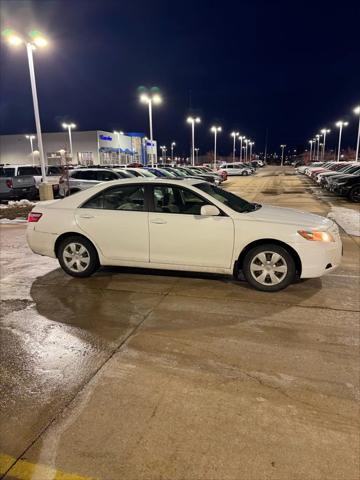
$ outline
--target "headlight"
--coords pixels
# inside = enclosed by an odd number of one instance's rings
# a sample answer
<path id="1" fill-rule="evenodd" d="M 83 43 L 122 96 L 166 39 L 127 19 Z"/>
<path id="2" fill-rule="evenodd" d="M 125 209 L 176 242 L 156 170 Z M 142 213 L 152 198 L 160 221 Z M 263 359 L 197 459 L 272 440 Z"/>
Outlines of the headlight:
<path id="1" fill-rule="evenodd" d="M 333 236 L 330 233 L 322 231 L 313 231 L 299 230 L 298 233 L 299 234 L 304 238 L 311 241 L 334 242 L 335 241 Z"/>

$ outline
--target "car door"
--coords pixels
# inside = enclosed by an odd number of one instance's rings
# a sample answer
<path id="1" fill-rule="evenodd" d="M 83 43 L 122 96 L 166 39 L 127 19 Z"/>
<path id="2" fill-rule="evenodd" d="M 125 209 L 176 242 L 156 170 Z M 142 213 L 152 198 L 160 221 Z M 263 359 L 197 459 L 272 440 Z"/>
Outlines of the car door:
<path id="1" fill-rule="evenodd" d="M 217 216 L 206 216 L 200 215 L 201 206 L 211 203 L 189 188 L 170 185 L 157 185 L 152 188 L 152 202 L 149 214 L 150 249 L 150 263 L 179 265 L 193 267 L 224 268 L 230 268 L 233 254 L 234 232 L 233 220 L 224 214 Z"/>
<path id="2" fill-rule="evenodd" d="M 149 245 L 148 212 L 145 206 L 144 184 L 127 184 L 110 187 L 92 197 L 76 210 L 75 218 L 79 227 L 98 247 L 106 258 L 120 261 L 139 262 L 149 262 Z"/>

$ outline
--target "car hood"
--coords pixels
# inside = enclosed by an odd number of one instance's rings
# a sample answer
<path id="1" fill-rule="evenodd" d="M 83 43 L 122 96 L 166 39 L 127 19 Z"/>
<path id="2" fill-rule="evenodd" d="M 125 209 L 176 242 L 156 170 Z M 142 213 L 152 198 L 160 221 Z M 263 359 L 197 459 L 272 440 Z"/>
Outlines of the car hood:
<path id="1" fill-rule="evenodd" d="M 355 175 L 351 174 L 339 174 L 337 175 L 332 177 L 331 180 L 333 182 L 337 182 L 348 179 L 349 178 L 351 178 Z"/>
<path id="2" fill-rule="evenodd" d="M 249 219 L 264 222 L 281 224 L 296 225 L 300 227 L 315 228 L 325 230 L 332 226 L 333 222 L 327 218 L 317 215 L 288 208 L 279 207 L 268 205 L 262 205 L 262 207 L 255 211 L 241 215 L 249 216 Z"/>

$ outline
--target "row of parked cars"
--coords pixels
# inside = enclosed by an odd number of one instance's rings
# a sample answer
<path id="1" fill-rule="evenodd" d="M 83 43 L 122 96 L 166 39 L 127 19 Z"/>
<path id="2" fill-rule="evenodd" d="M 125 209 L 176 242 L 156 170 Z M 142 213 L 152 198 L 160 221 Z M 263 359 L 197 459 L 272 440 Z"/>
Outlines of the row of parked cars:
<path id="1" fill-rule="evenodd" d="M 152 167 L 133 167 L 125 166 L 79 168 L 67 172 L 59 179 L 59 194 L 63 197 L 89 188 L 101 182 L 122 179 L 127 179 L 137 177 L 144 178 L 175 179 L 179 180 L 184 179 L 197 179 L 218 185 L 226 181 L 227 175 L 225 171 L 213 172 L 211 168 L 202 166 L 192 167 L 157 165 Z"/>
<path id="2" fill-rule="evenodd" d="M 322 188 L 334 193 L 339 196 L 343 196 L 354 202 L 360 202 L 360 162 L 315 162 L 306 166 L 304 165 L 297 168 L 298 173 L 306 175 L 313 180 Z"/>

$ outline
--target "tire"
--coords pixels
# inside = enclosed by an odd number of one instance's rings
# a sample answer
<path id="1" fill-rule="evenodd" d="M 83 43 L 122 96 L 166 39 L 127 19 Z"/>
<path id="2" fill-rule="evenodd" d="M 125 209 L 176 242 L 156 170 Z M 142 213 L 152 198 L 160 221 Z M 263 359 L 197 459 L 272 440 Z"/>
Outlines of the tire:
<path id="1" fill-rule="evenodd" d="M 246 172 L 245 170 L 242 174 L 242 176 L 247 176 L 248 174 L 247 170 Z"/>
<path id="2" fill-rule="evenodd" d="M 278 245 L 269 243 L 255 247 L 248 252 L 245 257 L 243 263 L 243 274 L 248 283 L 258 290 L 268 292 L 275 292 L 284 289 L 294 281 L 296 273 L 295 263 L 293 258 L 289 252 L 284 248 Z M 268 264 L 264 262 L 269 262 Z"/>
<path id="3" fill-rule="evenodd" d="M 75 235 L 65 238 L 60 244 L 57 254 L 60 265 L 66 273 L 74 277 L 81 277 L 81 278 L 90 276 L 100 267 L 97 251 L 91 242 L 85 238 L 80 236 Z"/>
<path id="4" fill-rule="evenodd" d="M 352 187 L 348 195 L 350 200 L 354 202 L 360 202 L 360 185 L 356 185 Z"/>
<path id="5" fill-rule="evenodd" d="M 70 189 L 69 194 L 69 196 L 73 194 L 77 193 L 81 191 L 80 189 Z M 66 193 L 65 196 L 67 196 Z"/>

